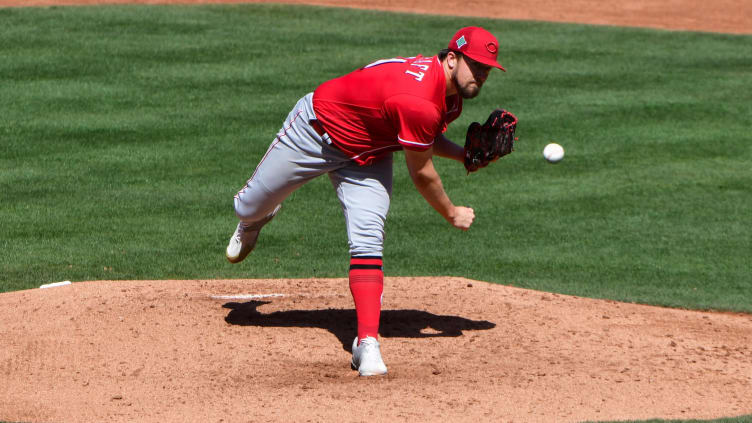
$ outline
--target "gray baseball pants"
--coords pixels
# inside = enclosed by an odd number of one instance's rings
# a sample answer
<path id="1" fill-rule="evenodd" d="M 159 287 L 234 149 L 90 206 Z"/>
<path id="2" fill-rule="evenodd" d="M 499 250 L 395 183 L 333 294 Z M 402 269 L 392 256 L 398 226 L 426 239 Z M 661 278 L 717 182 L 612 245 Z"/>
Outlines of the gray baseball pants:
<path id="1" fill-rule="evenodd" d="M 270 213 L 294 191 L 312 179 L 323 174 L 328 174 L 343 208 L 351 256 L 383 256 L 384 227 L 389 207 L 392 188 L 392 153 L 366 166 L 360 166 L 333 145 L 327 134 L 319 135 L 311 124 L 316 118 L 313 108 L 313 94 L 309 93 L 299 100 L 289 115 L 250 179 L 234 198 L 235 211 L 241 221 L 251 223 L 261 220 Z"/>

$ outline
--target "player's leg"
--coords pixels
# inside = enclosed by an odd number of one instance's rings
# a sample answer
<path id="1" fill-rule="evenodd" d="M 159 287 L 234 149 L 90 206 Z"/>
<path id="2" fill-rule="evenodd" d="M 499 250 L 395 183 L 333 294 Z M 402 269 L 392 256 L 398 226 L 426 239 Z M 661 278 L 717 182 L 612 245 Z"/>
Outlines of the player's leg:
<path id="1" fill-rule="evenodd" d="M 231 263 L 241 262 L 254 248 L 261 228 L 273 218 L 279 210 L 282 202 L 295 190 L 313 178 L 337 168 L 348 162 L 348 158 L 342 153 L 327 144 L 309 123 L 314 116 L 310 94 L 300 100 L 289 114 L 278 134 L 246 184 L 234 197 L 234 206 L 236 214 L 240 221 L 226 249 L 226 256 Z"/>
<path id="2" fill-rule="evenodd" d="M 349 283 L 356 310 L 358 329 L 358 335 L 353 344 L 353 367 L 358 369 L 360 374 L 364 376 L 385 374 L 387 370 L 381 357 L 378 339 L 378 334 L 383 288 L 383 253 L 384 227 L 389 207 L 392 185 L 392 160 L 391 155 L 369 166 L 351 165 L 329 174 L 344 210 L 351 257 L 349 276 Z"/>

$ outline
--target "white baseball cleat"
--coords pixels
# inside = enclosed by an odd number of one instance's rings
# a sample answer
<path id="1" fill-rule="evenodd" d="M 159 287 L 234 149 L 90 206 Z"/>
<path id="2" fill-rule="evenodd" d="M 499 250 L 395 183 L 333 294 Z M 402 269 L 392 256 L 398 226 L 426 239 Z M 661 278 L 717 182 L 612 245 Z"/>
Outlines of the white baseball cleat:
<path id="1" fill-rule="evenodd" d="M 243 222 L 238 223 L 235 231 L 230 240 L 226 250 L 226 258 L 232 263 L 238 263 L 245 259 L 254 248 L 256 244 L 261 228 L 269 222 L 277 213 L 281 207 L 281 203 L 266 217 L 260 221 L 248 224 Z"/>
<path id="2" fill-rule="evenodd" d="M 358 343 L 357 336 L 353 342 L 352 350 L 353 354 L 351 364 L 353 369 L 357 369 L 360 376 L 366 376 L 383 375 L 387 373 L 387 368 L 384 363 L 381 356 L 379 343 L 374 337 L 366 337 Z"/>

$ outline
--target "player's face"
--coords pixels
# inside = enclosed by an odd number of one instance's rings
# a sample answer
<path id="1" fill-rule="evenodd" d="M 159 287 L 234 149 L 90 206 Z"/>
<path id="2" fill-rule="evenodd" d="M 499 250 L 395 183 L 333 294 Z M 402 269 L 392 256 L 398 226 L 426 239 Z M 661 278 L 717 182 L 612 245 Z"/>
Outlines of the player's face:
<path id="1" fill-rule="evenodd" d="M 463 98 L 468 99 L 476 97 L 479 93 L 480 89 L 491 71 L 492 67 L 473 60 L 463 55 L 459 58 L 455 80 L 458 91 Z"/>

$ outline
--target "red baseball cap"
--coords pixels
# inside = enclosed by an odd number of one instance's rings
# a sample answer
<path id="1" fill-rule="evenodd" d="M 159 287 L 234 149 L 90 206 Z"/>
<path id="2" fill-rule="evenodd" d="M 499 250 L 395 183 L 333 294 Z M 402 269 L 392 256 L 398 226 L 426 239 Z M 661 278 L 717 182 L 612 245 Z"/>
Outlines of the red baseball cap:
<path id="1" fill-rule="evenodd" d="M 495 36 L 486 30 L 480 27 L 466 27 L 459 30 L 454 36 L 450 42 L 448 48 L 453 51 L 461 53 L 465 55 L 473 60 L 483 64 L 501 69 L 503 71 L 507 71 L 497 62 L 499 44 Z"/>

